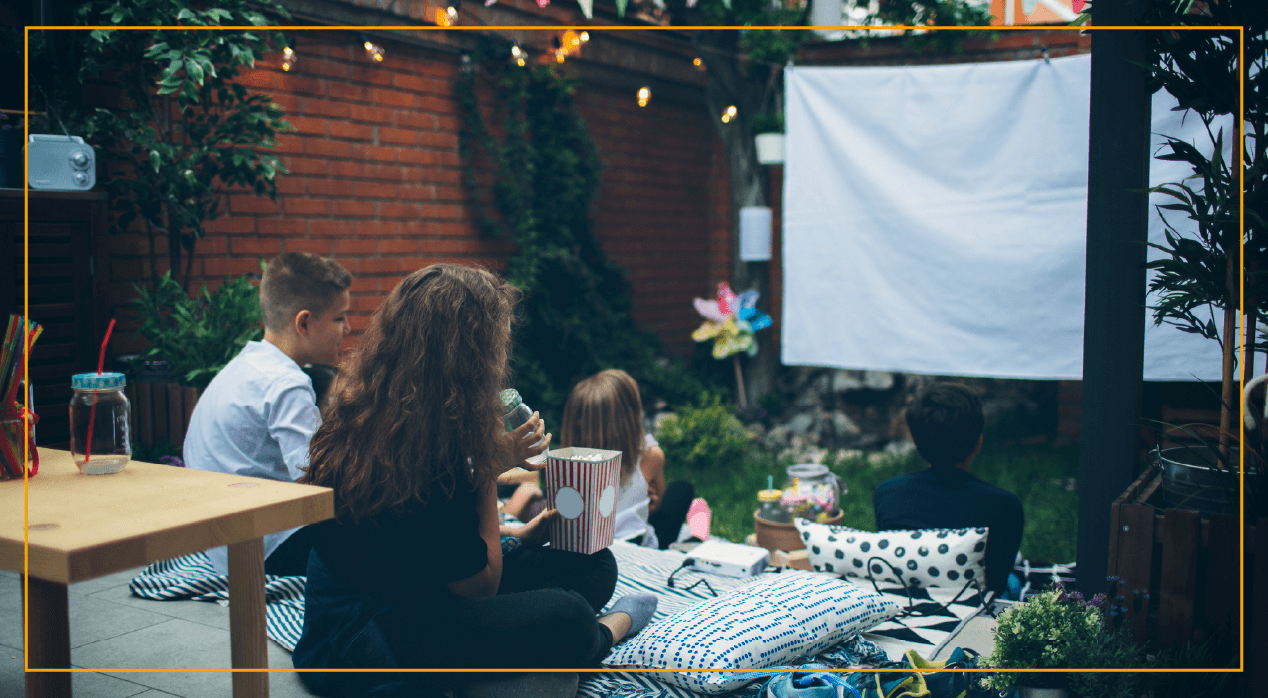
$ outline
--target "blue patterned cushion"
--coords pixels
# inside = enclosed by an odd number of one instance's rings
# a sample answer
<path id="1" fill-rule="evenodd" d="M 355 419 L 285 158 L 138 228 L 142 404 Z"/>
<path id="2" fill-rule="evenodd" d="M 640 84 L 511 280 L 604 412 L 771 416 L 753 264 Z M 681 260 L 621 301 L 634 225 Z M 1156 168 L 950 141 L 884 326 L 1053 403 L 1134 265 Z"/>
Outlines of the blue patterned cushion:
<path id="1" fill-rule="evenodd" d="M 632 639 L 617 647 L 604 662 L 608 666 L 667 669 L 769 669 L 807 655 L 815 655 L 898 614 L 898 604 L 877 594 L 835 578 L 811 573 L 789 573 L 764 577 L 717 598 L 703 602 L 650 625 Z M 750 681 L 767 676 L 766 672 L 717 673 L 693 671 L 651 674 L 658 681 L 704 693 L 726 693 Z"/>

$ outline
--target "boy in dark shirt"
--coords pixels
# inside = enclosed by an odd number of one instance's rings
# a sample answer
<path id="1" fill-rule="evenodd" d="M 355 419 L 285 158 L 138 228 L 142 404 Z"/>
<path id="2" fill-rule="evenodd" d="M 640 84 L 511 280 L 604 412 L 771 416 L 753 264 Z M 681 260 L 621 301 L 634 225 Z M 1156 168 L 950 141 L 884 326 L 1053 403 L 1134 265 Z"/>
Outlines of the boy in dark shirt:
<path id="1" fill-rule="evenodd" d="M 987 589 L 1004 593 L 1020 544 L 1024 520 L 1021 502 L 1014 494 L 980 480 L 968 472 L 969 466 L 981 450 L 984 419 L 980 401 L 974 392 L 960 384 L 936 383 L 921 390 L 906 411 L 906 420 L 918 452 L 932 467 L 886 480 L 875 488 L 873 498 L 877 530 L 907 530 L 937 528 L 970 528 L 985 527 L 989 529 L 985 559 Z"/>

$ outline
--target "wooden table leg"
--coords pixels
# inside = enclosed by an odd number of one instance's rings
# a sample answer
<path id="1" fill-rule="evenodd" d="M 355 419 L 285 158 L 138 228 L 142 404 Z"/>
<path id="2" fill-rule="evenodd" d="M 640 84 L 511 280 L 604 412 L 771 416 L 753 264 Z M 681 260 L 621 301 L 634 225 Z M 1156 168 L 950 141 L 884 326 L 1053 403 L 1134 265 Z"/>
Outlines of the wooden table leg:
<path id="1" fill-rule="evenodd" d="M 70 646 L 67 585 L 29 578 L 29 612 L 27 640 L 27 655 L 29 668 L 70 668 Z M 68 672 L 31 672 L 25 674 L 26 696 L 30 698 L 69 698 L 72 694 L 72 674 Z"/>
<path id="2" fill-rule="evenodd" d="M 268 668 L 265 616 L 265 587 L 263 541 L 257 538 L 228 546 L 232 668 Z M 265 672 L 234 672 L 233 677 L 233 698 L 267 698 L 269 691 L 269 674 Z"/>

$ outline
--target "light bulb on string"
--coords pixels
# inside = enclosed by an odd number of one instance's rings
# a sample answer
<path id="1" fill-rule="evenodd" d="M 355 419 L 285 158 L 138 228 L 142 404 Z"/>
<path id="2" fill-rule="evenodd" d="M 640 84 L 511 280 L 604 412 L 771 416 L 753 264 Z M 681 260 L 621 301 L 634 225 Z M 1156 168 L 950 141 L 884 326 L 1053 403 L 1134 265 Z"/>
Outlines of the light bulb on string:
<path id="1" fill-rule="evenodd" d="M 692 62 L 694 67 L 702 71 L 706 70 L 706 67 L 701 57 L 695 57 Z"/>
<path id="2" fill-rule="evenodd" d="M 291 47 L 285 47 L 283 50 L 283 56 L 281 66 L 283 71 L 290 72 L 297 62 L 297 56 Z"/>
<path id="3" fill-rule="evenodd" d="M 572 30 L 568 30 L 563 35 L 561 41 L 561 47 L 566 55 L 578 52 L 580 50 L 582 41 L 576 32 Z"/>
<path id="4" fill-rule="evenodd" d="M 526 65 L 525 60 L 522 56 L 516 60 L 518 61 L 517 62 L 518 66 L 523 67 Z"/>
<path id="5" fill-rule="evenodd" d="M 724 123 L 728 123 L 736 117 L 737 113 L 737 108 L 733 105 L 728 106 L 721 117 L 721 121 Z"/>
<path id="6" fill-rule="evenodd" d="M 518 58 L 522 56 L 522 52 L 518 45 L 512 45 L 511 52 L 512 56 Z"/>
<path id="7" fill-rule="evenodd" d="M 366 40 L 363 44 L 367 54 L 367 58 L 377 63 L 383 62 L 385 58 L 385 51 L 383 47 L 372 42 L 373 41 Z"/>
<path id="8" fill-rule="evenodd" d="M 579 38 L 583 42 L 589 42 L 590 38 L 588 31 L 582 31 Z"/>
<path id="9" fill-rule="evenodd" d="M 639 107 L 645 107 L 649 103 L 651 95 L 650 89 L 644 85 L 637 91 L 637 102 Z"/>
<path id="10" fill-rule="evenodd" d="M 561 63 L 565 62 L 565 58 L 566 54 L 562 49 L 556 51 L 555 55 L 557 63 Z"/>
<path id="11" fill-rule="evenodd" d="M 434 23 L 439 27 L 447 27 L 453 25 L 453 17 L 446 8 L 437 7 L 434 11 Z"/>

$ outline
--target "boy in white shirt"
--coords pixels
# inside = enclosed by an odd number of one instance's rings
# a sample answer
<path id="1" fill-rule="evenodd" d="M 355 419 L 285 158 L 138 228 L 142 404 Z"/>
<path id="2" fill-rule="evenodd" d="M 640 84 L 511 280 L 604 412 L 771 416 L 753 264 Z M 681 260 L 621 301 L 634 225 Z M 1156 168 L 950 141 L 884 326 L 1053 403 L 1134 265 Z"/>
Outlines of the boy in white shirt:
<path id="1" fill-rule="evenodd" d="M 209 384 L 197 403 L 184 441 L 183 456 L 188 468 L 286 481 L 298 480 L 308 463 L 309 441 L 322 422 L 312 381 L 301 367 L 306 364 L 337 365 L 343 340 L 351 332 L 347 319 L 352 275 L 335 260 L 299 252 L 279 255 L 267 264 L 259 290 L 265 328 L 263 341 L 249 343 Z M 311 545 L 304 527 L 264 536 L 265 573 L 280 576 L 305 575 Z M 222 574 L 228 574 L 227 548 L 219 547 L 207 551 L 214 567 Z"/>

